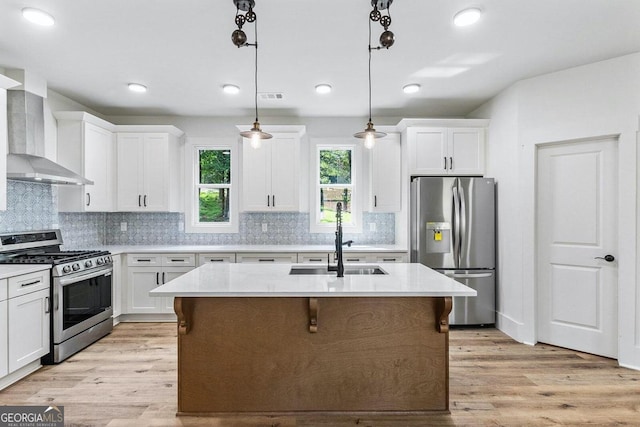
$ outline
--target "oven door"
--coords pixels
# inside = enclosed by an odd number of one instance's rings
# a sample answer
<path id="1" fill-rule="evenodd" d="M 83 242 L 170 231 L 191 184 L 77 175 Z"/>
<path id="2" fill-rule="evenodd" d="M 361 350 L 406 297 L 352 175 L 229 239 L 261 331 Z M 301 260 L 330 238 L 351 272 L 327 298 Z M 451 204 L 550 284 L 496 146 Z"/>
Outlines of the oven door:
<path id="1" fill-rule="evenodd" d="M 54 343 L 58 344 L 99 323 L 110 318 L 112 314 L 112 267 L 108 266 L 91 272 L 54 278 L 53 293 L 54 308 L 53 313 L 53 335 Z"/>

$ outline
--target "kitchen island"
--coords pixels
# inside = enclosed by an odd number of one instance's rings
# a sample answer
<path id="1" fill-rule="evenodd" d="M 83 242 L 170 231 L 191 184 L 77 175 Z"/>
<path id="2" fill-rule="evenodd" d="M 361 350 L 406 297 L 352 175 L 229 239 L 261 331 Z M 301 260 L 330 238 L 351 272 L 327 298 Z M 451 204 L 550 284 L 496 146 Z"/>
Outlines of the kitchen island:
<path id="1" fill-rule="evenodd" d="M 151 291 L 152 296 L 173 296 L 178 322 L 178 413 L 194 415 L 228 413 L 280 413 L 305 411 L 352 412 L 403 412 L 448 411 L 448 319 L 452 296 L 475 296 L 475 291 L 420 264 L 382 263 L 378 265 L 386 274 L 370 274 L 367 265 L 346 266 L 345 278 L 337 278 L 334 274 L 290 274 L 291 264 L 207 264 Z"/>

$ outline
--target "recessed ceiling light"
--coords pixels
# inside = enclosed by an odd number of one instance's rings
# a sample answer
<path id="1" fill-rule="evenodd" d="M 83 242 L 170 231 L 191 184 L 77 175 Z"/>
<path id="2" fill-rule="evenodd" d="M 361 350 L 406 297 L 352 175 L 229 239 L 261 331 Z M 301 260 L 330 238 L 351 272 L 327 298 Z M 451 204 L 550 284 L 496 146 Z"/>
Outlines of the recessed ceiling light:
<path id="1" fill-rule="evenodd" d="M 327 94 L 331 92 L 332 88 L 329 84 L 319 84 L 315 86 L 315 89 L 318 94 Z"/>
<path id="2" fill-rule="evenodd" d="M 403 87 L 403 92 L 407 94 L 415 93 L 419 91 L 421 87 L 419 84 L 408 84 Z"/>
<path id="3" fill-rule="evenodd" d="M 54 25 L 55 21 L 52 15 L 39 9 L 33 8 L 23 8 L 22 13 L 23 17 L 32 23 L 42 26 L 50 26 Z"/>
<path id="4" fill-rule="evenodd" d="M 143 93 L 147 91 L 147 87 L 141 84 L 135 83 L 129 83 L 128 86 L 129 90 L 130 90 L 134 92 Z"/>
<path id="5" fill-rule="evenodd" d="M 461 11 L 456 14 L 453 19 L 454 25 L 459 27 L 468 26 L 473 24 L 477 22 L 480 18 L 482 13 L 480 9 L 476 8 L 469 8 Z"/>
<path id="6" fill-rule="evenodd" d="M 240 92 L 240 88 L 238 86 L 230 84 L 225 84 L 223 87 L 223 91 L 228 94 L 237 94 Z"/>

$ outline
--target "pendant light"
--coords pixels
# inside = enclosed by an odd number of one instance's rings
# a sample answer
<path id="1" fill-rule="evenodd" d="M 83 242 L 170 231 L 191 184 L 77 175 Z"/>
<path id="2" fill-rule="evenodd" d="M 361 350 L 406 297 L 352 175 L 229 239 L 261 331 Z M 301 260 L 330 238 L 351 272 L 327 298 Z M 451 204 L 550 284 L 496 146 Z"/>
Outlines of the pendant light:
<path id="1" fill-rule="evenodd" d="M 255 149 L 260 148 L 262 139 L 272 139 L 272 135 L 261 130 L 258 118 L 258 52 L 257 29 L 257 17 L 253 9 L 255 4 L 254 0 L 233 0 L 237 9 L 235 22 L 238 27 L 232 34 L 232 41 L 238 48 L 242 47 L 251 46 L 255 47 L 255 67 L 254 71 L 255 95 L 254 99 L 255 103 L 255 121 L 252 128 L 248 131 L 239 132 L 241 136 L 250 140 L 250 145 Z M 255 43 L 247 43 L 247 37 L 242 28 L 245 22 L 254 23 L 255 35 Z M 241 11 L 247 12 L 242 15 Z"/>
<path id="2" fill-rule="evenodd" d="M 368 149 L 373 149 L 377 138 L 385 137 L 386 133 L 376 131 L 372 122 L 371 105 L 371 68 L 372 50 L 379 50 L 383 48 L 387 49 L 393 45 L 395 40 L 394 35 L 388 28 L 391 23 L 389 8 L 393 0 L 371 0 L 373 8 L 369 15 L 369 34 L 368 57 L 368 73 L 369 119 L 364 131 L 355 133 L 354 137 L 364 140 L 364 146 Z M 383 26 L 384 30 L 380 37 L 380 42 L 381 46 L 371 47 L 371 22 L 379 22 Z M 387 15 L 382 15 L 380 10 L 387 10 Z"/>

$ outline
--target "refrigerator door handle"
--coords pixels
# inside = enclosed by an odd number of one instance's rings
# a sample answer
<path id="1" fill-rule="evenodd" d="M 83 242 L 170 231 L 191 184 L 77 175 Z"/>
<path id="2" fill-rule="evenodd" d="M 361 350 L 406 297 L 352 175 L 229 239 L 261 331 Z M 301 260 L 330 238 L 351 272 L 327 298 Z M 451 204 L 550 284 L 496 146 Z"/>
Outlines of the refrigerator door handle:
<path id="1" fill-rule="evenodd" d="M 458 239 L 458 266 L 462 265 L 462 259 L 463 245 L 465 245 L 467 257 L 468 257 L 468 251 L 469 251 L 467 239 L 466 203 L 465 191 L 463 190 L 458 192 L 459 201 L 459 214 Z M 467 264 L 469 261 L 467 258 Z"/>
<path id="2" fill-rule="evenodd" d="M 493 274 L 492 272 L 488 272 L 486 273 L 451 273 L 445 274 L 447 277 L 456 278 L 470 279 L 491 277 Z"/>
<path id="3" fill-rule="evenodd" d="M 453 201 L 453 225 L 452 229 L 453 247 L 453 251 L 454 263 L 457 268 L 460 264 L 460 236 L 459 232 L 460 226 L 459 193 L 458 190 L 457 183 L 452 187 Z"/>

